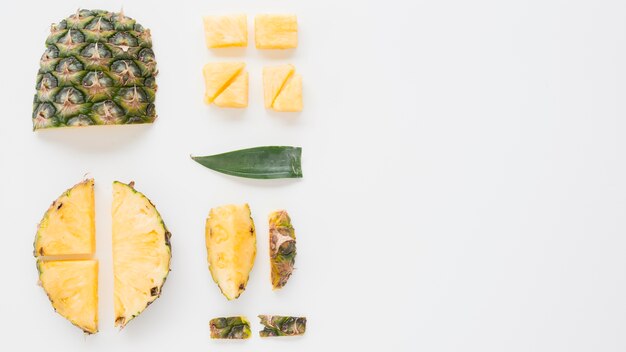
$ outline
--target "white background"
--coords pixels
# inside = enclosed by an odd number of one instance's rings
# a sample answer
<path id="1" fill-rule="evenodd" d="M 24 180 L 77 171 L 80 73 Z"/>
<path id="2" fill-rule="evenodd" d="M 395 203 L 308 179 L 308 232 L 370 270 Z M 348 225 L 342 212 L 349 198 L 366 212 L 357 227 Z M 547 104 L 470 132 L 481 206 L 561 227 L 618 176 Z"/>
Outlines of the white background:
<path id="1" fill-rule="evenodd" d="M 626 3 L 622 1 L 509 0 L 369 1 L 59 1 L 5 3 L 0 16 L 1 47 L 0 208 L 1 231 L 0 350 L 95 351 L 383 351 L 626 351 L 626 221 L 626 137 Z M 123 5 L 126 13 L 151 29 L 159 67 L 157 103 L 158 120 L 155 125 L 32 132 L 30 116 L 36 74 L 49 24 L 70 15 L 77 7 L 117 10 Z M 87 337 L 53 311 L 38 281 L 31 248 L 36 226 L 51 201 L 87 174 L 96 178 L 97 207 L 97 256 L 100 261 L 100 334 Z M 120 333 L 113 326 L 110 221 L 111 181 L 131 181 L 156 204 L 174 237 L 172 270 L 160 298 Z M 235 302 L 227 302 L 207 273 L 203 220 L 212 206 L 249 201 L 257 227 L 258 255 L 246 292 Z M 305 178 L 294 181 L 255 181 L 232 178 L 206 170 L 188 157 L 260 145 L 301 145 Z M 250 106 L 244 110 L 222 110 L 204 105 L 201 69 L 206 62 L 245 60 L 250 76 Z M 297 271 L 283 291 L 270 290 L 266 216 L 276 207 L 290 210 L 298 235 Z M 262 105 L 261 67 L 292 62 L 304 79 L 304 111 L 298 115 L 266 112 Z M 300 46 L 293 52 L 261 52 L 254 48 L 252 23 L 255 13 L 282 12 L 298 14 Z M 208 50 L 203 42 L 202 15 L 247 12 L 251 41 L 246 50 Z M 310 321 L 303 338 L 260 340 L 257 313 L 305 315 Z M 245 314 L 253 323 L 254 336 L 246 341 L 210 341 L 208 321 L 215 316 Z"/>

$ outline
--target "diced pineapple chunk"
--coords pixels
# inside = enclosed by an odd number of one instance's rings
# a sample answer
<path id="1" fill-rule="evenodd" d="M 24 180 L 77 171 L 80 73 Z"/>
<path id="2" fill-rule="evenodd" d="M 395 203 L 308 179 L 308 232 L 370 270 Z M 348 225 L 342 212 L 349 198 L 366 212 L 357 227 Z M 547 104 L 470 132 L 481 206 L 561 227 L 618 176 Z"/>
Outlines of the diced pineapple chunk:
<path id="1" fill-rule="evenodd" d="M 239 15 L 211 16 L 207 16 L 203 18 L 206 43 L 208 48 L 239 47 L 246 47 L 248 43 L 247 18 L 243 13 Z"/>
<path id="2" fill-rule="evenodd" d="M 294 15 L 264 14 L 255 16 L 255 37 L 256 47 L 259 49 L 283 49 L 296 48 L 298 42 L 297 33 L 298 29 L 297 22 L 297 17 Z"/>
<path id="3" fill-rule="evenodd" d="M 295 74 L 295 69 L 293 65 L 282 65 L 273 67 L 265 67 L 263 71 L 264 99 L 266 108 L 282 112 L 294 112 L 301 111 L 303 107 L 302 98 L 302 78 L 299 74 Z"/>
<path id="4" fill-rule="evenodd" d="M 214 102 L 219 106 L 238 107 L 243 107 L 247 106 L 248 76 L 243 71 L 246 63 L 237 62 L 233 63 L 210 63 L 205 65 L 203 71 L 206 89 L 205 96 L 205 101 L 208 105 Z M 218 99 L 225 91 L 227 96 Z M 230 87 L 234 84 L 234 87 Z"/>
<path id="5" fill-rule="evenodd" d="M 240 108 L 244 108 L 248 106 L 248 72 L 240 72 L 228 87 L 221 92 L 214 100 L 214 104 L 219 107 Z"/>

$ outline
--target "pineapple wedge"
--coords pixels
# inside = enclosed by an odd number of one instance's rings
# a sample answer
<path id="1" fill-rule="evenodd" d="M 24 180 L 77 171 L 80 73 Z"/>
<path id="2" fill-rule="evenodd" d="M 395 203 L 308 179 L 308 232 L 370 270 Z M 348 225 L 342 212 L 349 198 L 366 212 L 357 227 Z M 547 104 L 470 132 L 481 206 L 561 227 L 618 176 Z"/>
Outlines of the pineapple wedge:
<path id="1" fill-rule="evenodd" d="M 58 198 L 52 204 L 46 212 L 38 227 L 34 245 L 35 256 L 49 256 L 72 255 L 92 255 L 95 251 L 95 216 L 94 193 L 94 179 L 88 179 L 74 186 L 66 191 Z"/>
<path id="2" fill-rule="evenodd" d="M 294 15 L 262 14 L 255 17 L 255 41 L 257 49 L 283 49 L 296 48 L 298 43 L 297 31 L 298 33 L 297 17 Z"/>
<path id="3" fill-rule="evenodd" d="M 291 219 L 285 210 L 279 210 L 271 213 L 269 217 L 269 242 L 270 254 L 271 280 L 273 289 L 280 289 L 285 285 L 293 272 L 296 254 L 296 239 L 295 230 L 292 225 Z"/>
<path id="4" fill-rule="evenodd" d="M 282 112 L 296 112 L 301 111 L 303 107 L 302 98 L 302 78 L 299 74 L 295 74 L 295 69 L 292 64 L 278 66 L 264 67 L 263 72 L 264 100 L 266 108 Z"/>
<path id="5" fill-rule="evenodd" d="M 239 15 L 213 16 L 206 16 L 203 18 L 206 44 L 208 48 L 239 47 L 246 47 L 248 43 L 247 18 L 245 14 L 241 14 Z"/>
<path id="6" fill-rule="evenodd" d="M 203 69 L 203 74 L 206 88 L 204 100 L 206 104 L 214 103 L 219 106 L 232 107 L 246 107 L 248 99 L 248 75 L 243 71 L 245 67 L 245 63 L 239 62 L 231 63 L 210 63 L 205 65 Z M 221 97 L 222 94 L 227 94 L 223 97 Z"/>
<path id="7" fill-rule="evenodd" d="M 209 269 L 213 279 L 218 285 L 221 291 L 228 300 L 237 299 L 244 290 L 248 281 L 250 272 L 253 268 L 256 252 L 256 239 L 255 228 L 248 204 L 242 205 L 228 205 L 211 209 L 206 222 L 205 236 Z"/>
<path id="8" fill-rule="evenodd" d="M 131 320 L 137 316 L 150 304 L 160 296 L 162 287 L 169 272 L 171 256 L 170 239 L 171 235 L 165 226 L 160 215 L 152 203 L 141 193 L 135 190 L 133 183 L 127 184 L 119 182 L 113 182 L 113 191 L 112 218 L 114 292 L 115 326 L 122 328 Z"/>
<path id="9" fill-rule="evenodd" d="M 41 285 L 47 294 L 55 310 L 61 315 L 88 334 L 92 334 L 98 332 L 98 262 L 94 260 L 73 260 L 47 261 L 37 260 L 37 266 Z"/>

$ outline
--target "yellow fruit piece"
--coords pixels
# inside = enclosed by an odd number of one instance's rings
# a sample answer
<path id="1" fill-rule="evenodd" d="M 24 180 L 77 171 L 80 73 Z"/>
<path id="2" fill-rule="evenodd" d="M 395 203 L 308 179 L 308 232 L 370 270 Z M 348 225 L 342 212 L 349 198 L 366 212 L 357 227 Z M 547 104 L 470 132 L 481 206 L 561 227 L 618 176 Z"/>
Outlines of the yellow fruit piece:
<path id="1" fill-rule="evenodd" d="M 234 108 L 244 108 L 248 106 L 248 72 L 240 72 L 229 86 L 225 89 L 215 98 L 213 102 L 216 106 Z"/>
<path id="2" fill-rule="evenodd" d="M 264 67 L 263 72 L 264 99 L 265 107 L 269 109 L 271 108 L 278 94 L 283 87 L 289 77 L 294 73 L 295 69 L 293 65 L 288 64 L 288 65 L 275 66 L 271 67 Z"/>
<path id="3" fill-rule="evenodd" d="M 303 107 L 302 96 L 302 78 L 300 74 L 295 74 L 290 78 L 289 78 L 280 92 L 274 101 L 273 108 L 275 111 L 286 112 L 297 112 L 302 111 Z"/>
<path id="4" fill-rule="evenodd" d="M 163 222 L 160 215 L 149 199 L 133 188 L 133 183 L 127 185 L 120 182 L 113 182 L 112 225 L 114 288 L 115 325 L 123 327 L 131 320 L 141 313 L 148 305 L 158 298 L 169 271 L 171 255 L 169 239 L 170 235 Z"/>
<path id="5" fill-rule="evenodd" d="M 218 63 L 212 63 L 204 65 L 203 73 L 204 77 L 204 82 L 206 89 L 204 96 L 204 102 L 208 104 L 212 103 L 226 90 L 236 81 L 236 85 L 228 92 L 226 97 L 220 100 L 221 105 L 240 105 L 245 101 L 244 107 L 248 105 L 248 76 L 240 77 L 246 64 L 242 62 L 220 62 Z"/>
<path id="6" fill-rule="evenodd" d="M 248 281 L 250 272 L 253 268 L 256 252 L 256 238 L 255 229 L 248 204 L 242 205 L 227 205 L 211 209 L 206 223 L 205 236 L 209 269 L 213 279 L 218 285 L 225 297 L 229 300 L 238 298 L 245 289 Z"/>
<path id="7" fill-rule="evenodd" d="M 205 16 L 203 19 L 206 43 L 208 48 L 237 47 L 246 47 L 248 43 L 247 18 L 243 13 L 239 15 L 211 16 Z"/>
<path id="8" fill-rule="evenodd" d="M 85 254 L 93 254 L 95 250 L 95 216 L 94 193 L 94 179 L 88 179 L 78 184 L 66 191 L 52 203 L 39 224 L 34 245 L 35 249 L 35 256 L 51 256 Z"/>
<path id="9" fill-rule="evenodd" d="M 38 261 L 37 265 L 39 272 L 39 279 L 53 306 L 55 311 L 88 334 L 96 333 L 98 329 L 98 262 L 94 260 Z"/>
<path id="10" fill-rule="evenodd" d="M 281 49 L 296 48 L 298 43 L 297 30 L 298 32 L 297 17 L 293 15 L 264 14 L 255 16 L 255 41 L 257 49 Z"/>

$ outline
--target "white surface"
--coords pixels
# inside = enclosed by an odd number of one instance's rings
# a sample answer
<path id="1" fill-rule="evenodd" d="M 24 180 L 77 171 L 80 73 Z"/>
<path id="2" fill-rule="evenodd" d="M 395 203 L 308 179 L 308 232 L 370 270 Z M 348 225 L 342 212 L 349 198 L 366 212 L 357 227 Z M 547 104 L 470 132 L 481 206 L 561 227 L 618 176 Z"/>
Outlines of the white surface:
<path id="1" fill-rule="evenodd" d="M 624 351 L 626 347 L 626 236 L 625 100 L 626 92 L 626 4 L 622 1 L 491 0 L 397 1 L 172 1 L 124 1 L 125 12 L 152 30 L 159 68 L 157 104 L 158 122 L 151 126 L 31 132 L 31 108 L 35 75 L 49 23 L 60 20 L 79 7 L 120 9 L 121 1 L 53 1 L 36 4 L 23 1 L 4 4 L 0 22 L 2 37 L 2 126 L 0 130 L 0 220 L 3 228 L 0 294 L 0 350 L 145 351 L 318 351 L 355 350 L 380 351 Z M 31 251 L 36 225 L 50 202 L 88 173 L 97 180 L 97 255 L 100 260 L 100 333 L 88 338 L 54 312 L 39 286 Z M 109 210 L 112 180 L 136 181 L 137 187 L 154 201 L 172 232 L 173 264 L 161 298 L 120 333 L 113 328 Z M 249 201 L 258 229 L 258 257 L 247 289 L 238 301 L 227 302 L 209 277 L 204 246 L 204 218 L 212 206 Z M 209 51 L 203 42 L 202 14 L 246 12 L 251 26 L 256 12 L 293 12 L 299 16 L 300 45 L 293 53 L 257 52 L 252 40 L 246 50 Z M 297 181 L 259 182 L 231 178 L 206 170 L 189 159 L 189 154 L 207 154 L 272 143 L 304 146 L 304 179 Z M 250 74 L 250 107 L 239 112 L 203 106 L 202 64 L 221 60 L 245 60 Z M 266 216 L 271 209 L 288 208 L 298 231 L 298 270 L 282 292 L 270 290 Z M 304 77 L 305 111 L 295 117 L 267 112 L 262 107 L 261 66 L 292 62 Z M 257 313 L 300 314 L 309 317 L 308 333 L 302 339 L 260 340 Z M 208 319 L 227 314 L 245 314 L 253 321 L 254 338 L 243 342 L 210 341 Z"/>

